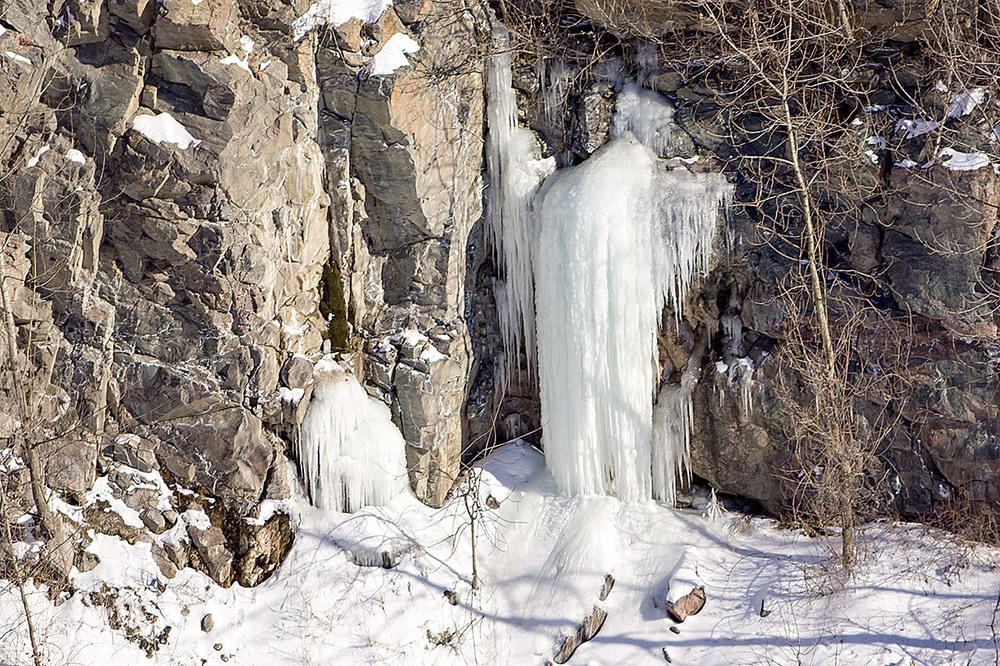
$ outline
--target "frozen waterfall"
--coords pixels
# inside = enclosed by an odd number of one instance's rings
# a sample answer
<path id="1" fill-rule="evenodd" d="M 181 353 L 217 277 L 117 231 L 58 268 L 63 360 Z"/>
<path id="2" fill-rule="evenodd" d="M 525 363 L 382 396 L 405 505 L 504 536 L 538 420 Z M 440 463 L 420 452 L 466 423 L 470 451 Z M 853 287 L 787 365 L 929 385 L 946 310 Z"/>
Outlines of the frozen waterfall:
<path id="1" fill-rule="evenodd" d="M 407 477 L 403 436 L 392 422 L 389 407 L 370 397 L 354 376 L 343 370 L 336 362 L 326 358 L 315 366 L 316 385 L 299 433 L 297 451 L 299 465 L 313 504 L 323 509 L 351 512 L 364 506 L 384 504 L 406 488 Z"/>
<path id="2" fill-rule="evenodd" d="M 531 131 L 519 127 L 506 32 L 502 28 L 493 34 L 498 51 L 487 64 L 489 138 L 486 146 L 489 181 L 486 216 L 501 275 L 494 288 L 504 355 L 497 374 L 497 389 L 504 390 L 512 373 L 520 368 L 520 349 L 525 349 L 529 373 L 538 365 L 546 461 L 562 491 L 578 494 L 611 494 L 630 501 L 655 497 L 673 502 L 677 476 L 685 471 L 692 419 L 691 396 L 696 373 L 680 386 L 662 390 L 654 437 L 654 394 L 659 383 L 656 367 L 656 335 L 664 307 L 669 305 L 680 320 L 691 280 L 708 269 L 721 209 L 728 201 L 732 188 L 720 174 L 694 173 L 659 159 L 676 152 L 672 106 L 665 98 L 632 82 L 620 91 L 611 130 L 612 140 L 579 165 L 553 172 L 553 159 L 538 160 L 538 144 Z M 563 69 L 549 71 L 541 66 L 547 111 L 551 114 L 564 93 Z"/>
<path id="3" fill-rule="evenodd" d="M 520 349 L 525 348 L 529 373 L 533 373 L 535 364 L 535 319 L 532 285 L 532 252 L 537 233 L 530 214 L 532 200 L 542 180 L 556 168 L 554 158 L 538 159 L 539 151 L 532 131 L 518 127 L 516 98 L 512 85 L 511 60 L 506 29 L 498 27 L 493 34 L 497 53 L 487 60 L 488 123 L 487 160 L 489 183 L 487 194 L 487 223 L 500 268 L 501 277 L 494 288 L 504 353 L 497 380 L 497 388 L 503 391 L 512 371 L 520 367 Z"/>
<path id="4" fill-rule="evenodd" d="M 616 122 L 618 136 L 580 165 L 561 170 L 548 180 L 536 204 L 540 227 L 534 265 L 539 372 L 545 453 L 548 466 L 563 491 L 578 494 L 612 494 L 629 501 L 655 497 L 673 503 L 677 475 L 685 472 L 692 419 L 691 395 L 700 361 L 694 357 L 681 385 L 661 390 L 654 437 L 654 394 L 658 381 L 655 368 L 656 336 L 663 307 L 669 304 L 680 319 L 691 280 L 708 269 L 721 210 L 728 202 L 732 188 L 721 174 L 692 173 L 683 168 L 668 170 L 655 153 L 667 147 L 668 106 L 646 97 L 646 91 L 631 90 L 625 97 Z"/>

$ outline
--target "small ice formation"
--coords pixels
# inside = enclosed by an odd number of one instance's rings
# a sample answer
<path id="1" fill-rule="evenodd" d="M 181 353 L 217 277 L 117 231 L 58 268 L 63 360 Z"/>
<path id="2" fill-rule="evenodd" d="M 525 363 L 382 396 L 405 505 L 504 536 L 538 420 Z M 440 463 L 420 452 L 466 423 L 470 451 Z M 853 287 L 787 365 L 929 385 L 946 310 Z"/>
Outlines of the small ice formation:
<path id="1" fill-rule="evenodd" d="M 406 489 L 407 477 L 403 436 L 392 422 L 389 408 L 368 395 L 356 378 L 331 359 L 325 358 L 315 366 L 316 385 L 299 433 L 297 453 L 300 468 L 313 504 L 322 509 L 351 512 L 368 505 L 383 505 Z"/>
<path id="2" fill-rule="evenodd" d="M 612 126 L 612 137 L 621 137 L 629 133 L 656 152 L 659 157 L 670 157 L 674 124 L 673 119 L 674 108 L 666 98 L 653 91 L 642 88 L 637 83 L 627 83 L 618 95 Z"/>
<path id="3" fill-rule="evenodd" d="M 538 159 L 538 148 L 533 132 L 518 126 L 516 98 L 512 84 L 512 61 L 506 30 L 498 27 L 493 34 L 497 52 L 487 60 L 488 123 L 487 162 L 489 185 L 487 192 L 487 222 L 492 244 L 497 256 L 501 276 L 494 288 L 503 347 L 503 357 L 496 381 L 498 393 L 503 391 L 512 372 L 520 368 L 520 349 L 526 350 L 528 371 L 533 374 L 535 363 L 535 319 L 532 282 L 532 253 L 537 233 L 531 214 L 531 203 L 541 181 L 555 169 L 555 159 Z"/>

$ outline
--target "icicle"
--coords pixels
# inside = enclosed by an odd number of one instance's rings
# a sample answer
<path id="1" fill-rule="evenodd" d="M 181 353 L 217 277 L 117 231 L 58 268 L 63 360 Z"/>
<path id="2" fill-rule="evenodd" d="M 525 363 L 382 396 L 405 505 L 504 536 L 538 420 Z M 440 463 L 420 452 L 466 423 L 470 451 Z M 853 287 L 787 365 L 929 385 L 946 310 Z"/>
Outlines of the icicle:
<path id="1" fill-rule="evenodd" d="M 652 462 L 653 484 L 653 497 L 672 504 L 676 498 L 678 476 L 686 483 L 690 482 L 690 439 L 693 423 L 693 403 L 690 390 L 682 385 L 665 384 L 661 389 L 653 413 L 653 447 Z"/>
<path id="2" fill-rule="evenodd" d="M 389 408 L 368 395 L 358 381 L 330 359 L 323 359 L 315 368 L 317 383 L 299 433 L 297 454 L 300 468 L 314 505 L 324 509 L 352 512 L 364 506 L 384 504 L 406 489 L 407 480 L 403 437 L 391 420 Z"/>
<path id="3" fill-rule="evenodd" d="M 729 366 L 728 380 L 731 388 L 738 398 L 741 416 L 745 419 L 749 418 L 753 409 L 753 383 L 754 365 L 752 359 L 745 357 L 734 360 Z"/>
<path id="4" fill-rule="evenodd" d="M 685 485 L 691 482 L 690 455 L 690 441 L 694 423 L 693 400 L 693 391 L 699 379 L 706 341 L 702 340 L 694 350 L 679 384 L 665 384 L 660 390 L 653 413 L 652 457 L 653 497 L 671 504 L 676 500 L 678 478 L 682 479 Z"/>
<path id="5" fill-rule="evenodd" d="M 656 80 L 660 73 L 659 60 L 659 49 L 657 45 L 649 42 L 641 42 L 637 42 L 635 58 L 638 72 L 638 81 L 643 85 L 649 87 L 654 87 Z"/>
<path id="6" fill-rule="evenodd" d="M 546 58 L 539 60 L 539 76 L 546 120 L 553 127 L 562 125 L 572 71 L 563 60 Z"/>
<path id="7" fill-rule="evenodd" d="M 742 331 L 743 327 L 742 317 L 738 314 L 729 314 L 721 316 L 721 325 L 724 338 L 724 342 L 727 356 L 735 357 L 739 357 L 741 352 L 743 341 Z"/>
<path id="8" fill-rule="evenodd" d="M 719 224 L 719 209 L 728 207 L 733 188 L 720 173 L 695 173 L 679 168 L 661 173 L 656 178 L 655 193 L 656 210 L 660 220 L 657 226 L 653 281 L 662 291 L 659 308 L 666 304 L 673 308 L 678 322 L 685 308 L 685 299 L 694 277 L 708 271 Z"/>
<path id="9" fill-rule="evenodd" d="M 495 286 L 498 315 L 504 352 L 496 387 L 501 391 L 505 388 L 513 371 L 520 367 L 520 350 L 523 346 L 527 354 L 529 374 L 535 372 L 535 318 L 532 291 L 531 253 L 537 234 L 530 215 L 531 201 L 541 181 L 555 169 L 555 159 L 536 159 L 539 151 L 532 131 L 518 127 L 516 98 L 512 85 L 512 61 L 508 46 L 508 36 L 505 29 L 497 27 L 493 34 L 499 51 L 487 60 L 488 121 L 487 162 L 489 185 L 487 200 L 487 221 L 492 243 L 500 265 L 502 278 Z"/>
<path id="10" fill-rule="evenodd" d="M 538 76 L 544 108 L 546 123 L 550 131 L 558 137 L 557 162 L 563 166 L 572 162 L 572 152 L 567 148 L 566 125 L 567 112 L 566 106 L 571 78 L 573 73 L 571 68 L 562 60 L 550 58 L 540 58 L 537 63 L 536 72 Z"/>
<path id="11" fill-rule="evenodd" d="M 566 492 L 582 494 L 607 493 L 629 500 L 653 497 L 674 501 L 677 475 L 687 473 L 692 414 L 691 395 L 701 362 L 693 359 L 681 385 L 661 390 L 654 438 L 653 411 L 655 337 L 663 307 L 670 304 L 679 320 L 693 277 L 708 270 L 721 206 L 727 205 L 732 188 L 720 174 L 693 174 L 684 169 L 665 170 L 653 151 L 669 144 L 671 108 L 657 96 L 632 86 L 623 90 L 615 122 L 621 136 L 602 147 L 582 165 L 561 170 L 547 182 L 536 204 L 541 226 L 534 262 L 543 434 L 547 462 L 559 486 Z"/>

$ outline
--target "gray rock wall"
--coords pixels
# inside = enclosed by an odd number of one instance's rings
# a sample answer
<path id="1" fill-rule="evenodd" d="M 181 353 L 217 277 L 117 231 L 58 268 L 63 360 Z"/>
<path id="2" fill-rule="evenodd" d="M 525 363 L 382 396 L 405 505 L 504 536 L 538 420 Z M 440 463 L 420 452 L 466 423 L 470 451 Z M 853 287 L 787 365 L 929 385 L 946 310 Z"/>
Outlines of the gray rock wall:
<path id="1" fill-rule="evenodd" d="M 404 3 L 367 27 L 358 22 L 294 39 L 293 23 L 310 5 L 305 1 L 169 0 L 40 3 L 19 0 L 0 3 L 3 55 L 0 116 L 5 292 L 11 304 L 19 369 L 3 373 L 0 431 L 16 431 L 15 385 L 28 380 L 44 384 L 46 398 L 37 418 L 56 439 L 48 446 L 46 483 L 59 492 L 82 495 L 97 477 L 97 451 L 120 433 L 138 433 L 172 481 L 216 496 L 235 514 L 251 514 L 261 498 L 285 494 L 284 455 L 308 404 L 312 365 L 306 360 L 334 347 L 366 382 L 372 395 L 390 404 L 409 445 L 412 483 L 421 499 L 440 505 L 458 474 L 470 349 L 463 312 L 466 239 L 481 210 L 482 77 L 471 14 L 451 5 Z M 393 76 L 369 76 L 369 58 L 397 31 L 416 37 L 422 48 Z M 189 148 L 151 139 L 132 127 L 136 116 L 169 114 L 198 142 Z M 278 389 L 302 389 L 303 399 L 290 403 Z"/>

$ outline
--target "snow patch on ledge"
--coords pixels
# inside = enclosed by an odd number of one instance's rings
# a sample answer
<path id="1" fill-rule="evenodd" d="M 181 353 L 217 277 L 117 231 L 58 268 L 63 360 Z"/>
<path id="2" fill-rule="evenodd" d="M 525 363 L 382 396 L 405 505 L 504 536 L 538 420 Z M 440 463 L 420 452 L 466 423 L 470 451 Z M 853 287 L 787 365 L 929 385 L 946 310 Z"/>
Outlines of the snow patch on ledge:
<path id="1" fill-rule="evenodd" d="M 248 63 L 249 57 L 247 56 L 241 59 L 234 53 L 233 53 L 219 61 L 221 65 L 235 65 L 243 69 L 249 73 L 252 73 Z"/>
<path id="2" fill-rule="evenodd" d="M 940 126 L 937 122 L 924 119 L 902 119 L 897 122 L 896 127 L 897 134 L 906 131 L 906 140 L 913 139 L 933 131 Z"/>
<path id="3" fill-rule="evenodd" d="M 985 100 L 987 89 L 980 87 L 969 90 L 966 89 L 959 92 L 954 95 L 951 100 L 946 114 L 946 118 L 957 118 L 965 116 L 969 114 L 980 104 Z"/>
<path id="4" fill-rule="evenodd" d="M 148 139 L 156 143 L 172 143 L 182 150 L 198 145 L 201 141 L 193 137 L 186 128 L 182 125 L 168 113 L 164 112 L 155 116 L 151 115 L 140 115 L 135 117 L 133 121 L 133 128 Z"/>
<path id="5" fill-rule="evenodd" d="M 419 50 L 419 44 L 413 39 L 402 33 L 396 33 L 388 40 L 369 62 L 369 74 L 373 76 L 382 76 L 391 74 L 401 67 L 408 66 L 409 62 L 406 56 Z"/>
<path id="6" fill-rule="evenodd" d="M 944 148 L 938 153 L 938 158 L 943 160 L 940 164 L 951 171 L 974 171 L 991 165 L 991 161 L 986 154 L 977 152 L 971 153 L 966 153 L 957 151 L 951 148 Z"/>
<path id="7" fill-rule="evenodd" d="M 46 145 L 39 149 L 36 155 L 28 160 L 26 164 L 27 168 L 32 168 L 38 165 L 40 158 L 46 153 L 50 150 L 50 146 Z"/>
<path id="8" fill-rule="evenodd" d="M 364 23 L 374 23 L 392 3 L 391 0 L 319 0 L 310 6 L 304 14 L 293 22 L 293 40 L 297 41 L 313 29 L 324 26 L 339 26 L 356 17 Z"/>

